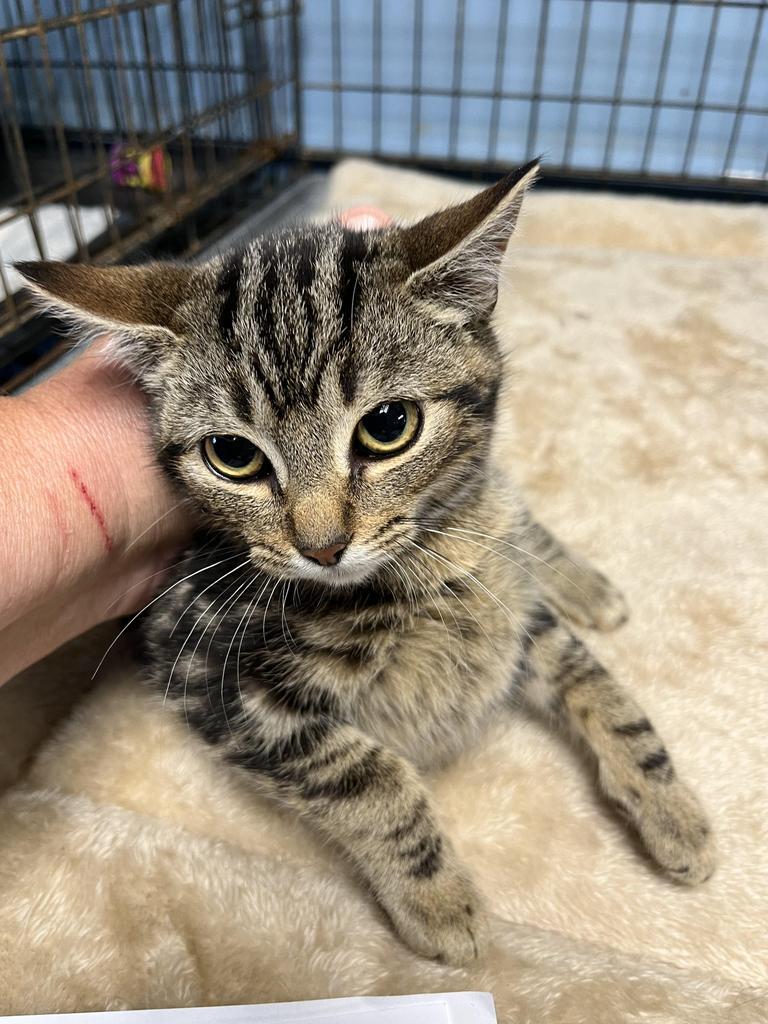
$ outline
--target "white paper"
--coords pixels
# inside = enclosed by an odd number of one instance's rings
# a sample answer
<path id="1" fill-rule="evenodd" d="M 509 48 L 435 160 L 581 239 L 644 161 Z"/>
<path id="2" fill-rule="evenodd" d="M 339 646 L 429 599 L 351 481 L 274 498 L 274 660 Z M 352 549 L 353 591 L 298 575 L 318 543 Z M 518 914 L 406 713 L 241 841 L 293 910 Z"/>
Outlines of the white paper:
<path id="1" fill-rule="evenodd" d="M 5 1024 L 28 1024 L 35 1021 L 47 1024 L 303 1024 L 338 1020 L 345 1024 L 457 1024 L 497 1024 L 492 996 L 487 993 L 438 993 L 423 995 L 388 997 L 360 997 L 302 1002 L 177 1009 L 149 1010 L 0 1017 Z"/>

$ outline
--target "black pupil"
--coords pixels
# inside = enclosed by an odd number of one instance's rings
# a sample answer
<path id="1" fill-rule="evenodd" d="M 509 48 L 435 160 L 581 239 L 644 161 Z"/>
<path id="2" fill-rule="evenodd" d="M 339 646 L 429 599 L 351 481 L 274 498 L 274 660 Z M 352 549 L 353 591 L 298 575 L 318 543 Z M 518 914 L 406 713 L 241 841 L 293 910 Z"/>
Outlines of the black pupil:
<path id="1" fill-rule="evenodd" d="M 256 446 L 244 438 L 232 435 L 212 435 L 209 441 L 213 450 L 222 463 L 234 469 L 244 468 L 252 462 L 256 453 Z"/>
<path id="2" fill-rule="evenodd" d="M 392 443 L 400 437 L 406 429 L 408 418 L 405 406 L 400 402 L 384 403 L 364 416 L 362 421 L 369 434 L 376 440 L 384 444 Z"/>

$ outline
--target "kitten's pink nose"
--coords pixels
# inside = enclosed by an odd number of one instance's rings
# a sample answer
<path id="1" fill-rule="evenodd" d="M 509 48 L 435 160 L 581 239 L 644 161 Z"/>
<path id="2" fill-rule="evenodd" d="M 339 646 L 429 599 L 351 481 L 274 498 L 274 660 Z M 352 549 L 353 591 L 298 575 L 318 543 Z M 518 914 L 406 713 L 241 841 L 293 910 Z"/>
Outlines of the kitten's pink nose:
<path id="1" fill-rule="evenodd" d="M 347 546 L 346 542 L 332 544 L 320 549 L 312 549 L 304 548 L 300 549 L 302 555 L 314 562 L 322 566 L 330 566 L 338 564 Z"/>

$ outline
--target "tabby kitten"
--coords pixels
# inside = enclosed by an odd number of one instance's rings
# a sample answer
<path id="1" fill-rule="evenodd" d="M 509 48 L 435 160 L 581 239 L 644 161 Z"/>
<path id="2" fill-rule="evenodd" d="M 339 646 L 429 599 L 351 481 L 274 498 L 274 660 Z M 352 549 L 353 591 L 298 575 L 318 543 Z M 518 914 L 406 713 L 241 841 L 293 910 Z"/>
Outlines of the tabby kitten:
<path id="1" fill-rule="evenodd" d="M 284 231 L 200 266 L 162 265 L 104 268 L 48 263 L 23 264 L 20 269 L 54 310 L 113 333 L 115 351 L 133 370 L 151 399 L 158 458 L 178 486 L 197 504 L 208 524 L 172 583 L 144 618 L 149 677 L 158 694 L 197 731 L 214 756 L 299 812 L 350 859 L 404 941 L 421 954 L 459 965 L 480 955 L 483 916 L 476 890 L 441 828 L 418 772 L 456 755 L 491 722 L 524 703 L 584 742 L 596 761 L 602 790 L 633 823 L 652 858 L 673 879 L 695 885 L 714 870 L 713 843 L 700 803 L 679 779 L 649 718 L 571 630 L 570 624 L 611 630 L 626 618 L 623 599 L 610 583 L 531 518 L 493 449 L 496 406 L 506 367 L 491 324 L 502 257 L 536 166 L 529 164 L 468 201 L 409 226 L 354 232 L 333 223 Z"/>

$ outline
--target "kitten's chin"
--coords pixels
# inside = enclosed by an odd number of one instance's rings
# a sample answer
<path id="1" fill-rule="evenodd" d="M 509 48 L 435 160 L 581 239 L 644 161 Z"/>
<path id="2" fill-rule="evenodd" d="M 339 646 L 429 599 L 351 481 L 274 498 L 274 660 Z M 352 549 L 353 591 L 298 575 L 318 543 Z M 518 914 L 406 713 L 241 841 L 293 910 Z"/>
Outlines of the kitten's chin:
<path id="1" fill-rule="evenodd" d="M 314 565 L 303 558 L 292 563 L 289 570 L 292 578 L 315 583 L 334 588 L 349 588 L 370 579 L 381 567 L 381 560 L 361 551 L 352 550 L 345 553 L 343 558 L 339 564 L 328 566 Z"/>
<path id="2" fill-rule="evenodd" d="M 330 567 L 318 568 L 317 572 L 302 577 L 332 588 L 341 589 L 352 587 L 360 584 L 374 575 L 375 567 L 373 566 L 367 569 L 350 569 L 340 565 Z"/>

